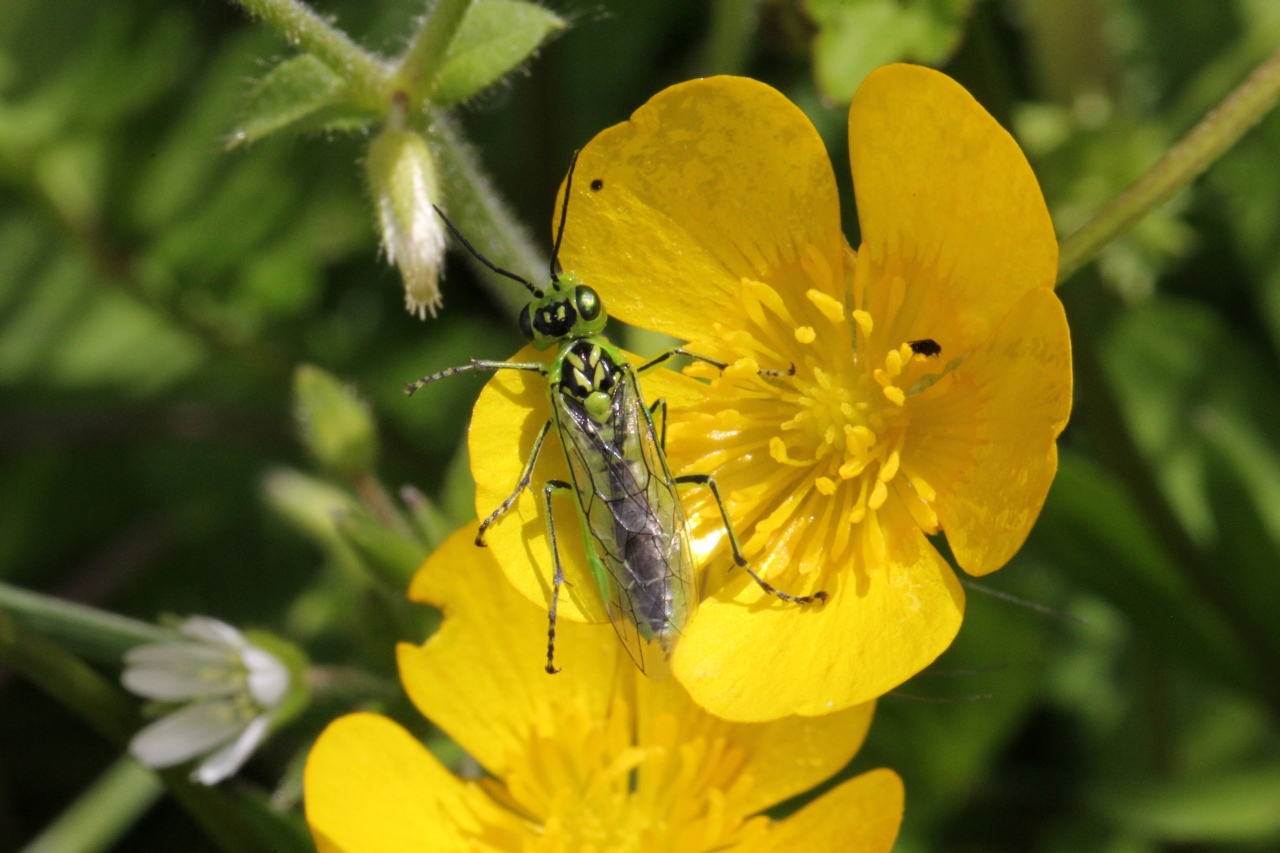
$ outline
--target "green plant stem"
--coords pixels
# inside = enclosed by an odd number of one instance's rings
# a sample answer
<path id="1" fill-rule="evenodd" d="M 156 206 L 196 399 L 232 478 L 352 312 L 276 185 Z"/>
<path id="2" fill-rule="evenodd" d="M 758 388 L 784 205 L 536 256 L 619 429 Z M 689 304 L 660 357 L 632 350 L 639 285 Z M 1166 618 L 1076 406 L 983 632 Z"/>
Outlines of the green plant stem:
<path id="1" fill-rule="evenodd" d="M 140 644 L 171 640 L 173 633 L 155 625 L 16 587 L 0 582 L 0 611 L 8 614 L 24 625 L 50 638 L 72 652 L 101 663 L 118 664 L 126 651 Z"/>
<path id="2" fill-rule="evenodd" d="M 757 22 L 760 0 L 717 0 L 713 5 L 710 29 L 701 64 L 701 72 L 706 75 L 721 74 L 741 74 L 746 67 Z"/>
<path id="3" fill-rule="evenodd" d="M 81 660 L 0 610 L 0 664 L 7 666 L 75 714 L 117 748 L 124 749 L 142 722 L 132 700 Z M 191 783 L 183 769 L 168 769 L 158 773 L 168 790 L 221 848 L 231 853 L 301 853 L 310 847 L 308 840 L 279 815 L 275 815 L 247 797 L 234 797 L 219 790 Z"/>
<path id="4" fill-rule="evenodd" d="M 390 71 L 384 62 L 352 41 L 345 33 L 330 24 L 300 0 L 235 0 L 246 10 L 278 30 L 290 43 L 314 55 L 349 82 L 354 99 L 363 107 L 380 112 L 385 111 L 389 100 Z"/>
<path id="5" fill-rule="evenodd" d="M 407 92 L 412 104 L 419 104 L 431 94 L 435 78 L 458 29 L 472 4 L 473 0 L 436 0 L 418 32 L 402 57 L 393 76 L 393 88 Z"/>
<path id="6" fill-rule="evenodd" d="M 26 846 L 20 853 L 99 853 L 108 849 L 151 808 L 163 791 L 163 785 L 154 773 L 126 756 L 113 764 L 50 825 Z"/>
<path id="7" fill-rule="evenodd" d="M 495 264 L 535 282 L 545 280 L 548 275 L 548 259 L 537 247 L 527 232 L 511 213 L 486 176 L 473 149 L 466 143 L 452 118 L 439 110 L 431 114 L 430 137 L 440 161 L 447 212 L 463 234 Z M 528 301 L 528 294 L 515 282 L 495 274 L 468 256 L 475 275 L 513 319 Z"/>
<path id="8" fill-rule="evenodd" d="M 1147 212 L 1167 200 L 1202 173 L 1243 135 L 1269 112 L 1280 98 L 1280 50 L 1277 50 L 1180 141 L 1175 145 L 1141 178 L 1121 193 L 1078 230 L 1060 243 L 1058 283 L 1062 283 L 1097 256 L 1106 246 L 1137 223 Z"/>

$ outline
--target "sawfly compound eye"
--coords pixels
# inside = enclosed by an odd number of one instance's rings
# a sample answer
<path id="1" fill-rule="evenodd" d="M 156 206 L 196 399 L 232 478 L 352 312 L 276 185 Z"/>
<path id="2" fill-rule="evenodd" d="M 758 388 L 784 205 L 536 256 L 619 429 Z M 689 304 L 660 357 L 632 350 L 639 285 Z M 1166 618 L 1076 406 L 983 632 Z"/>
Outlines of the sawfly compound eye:
<path id="1" fill-rule="evenodd" d="M 582 319 L 589 322 L 599 318 L 601 311 L 601 301 L 597 294 L 592 288 L 582 285 L 577 288 L 575 296 L 575 303 L 579 314 Z"/>

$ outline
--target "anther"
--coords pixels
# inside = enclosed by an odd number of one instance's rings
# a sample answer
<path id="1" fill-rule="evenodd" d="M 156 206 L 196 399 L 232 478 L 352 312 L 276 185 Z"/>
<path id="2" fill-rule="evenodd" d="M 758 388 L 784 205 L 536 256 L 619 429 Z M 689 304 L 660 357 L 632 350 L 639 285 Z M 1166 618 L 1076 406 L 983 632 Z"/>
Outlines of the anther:
<path id="1" fill-rule="evenodd" d="M 825 496 L 830 496 L 834 494 L 836 490 L 836 483 L 827 477 L 823 476 L 815 479 L 815 487 L 819 493 Z"/>
<path id="2" fill-rule="evenodd" d="M 828 320 L 834 323 L 840 322 L 844 315 L 844 305 L 836 299 L 818 289 L 810 289 L 806 292 L 806 296 Z"/>
<path id="3" fill-rule="evenodd" d="M 851 313 L 852 318 L 856 323 L 864 336 L 870 336 L 874 328 L 874 322 L 872 316 L 866 310 L 858 309 Z"/>
<path id="4" fill-rule="evenodd" d="M 890 454 L 888 458 L 882 465 L 878 474 L 878 480 L 886 483 L 892 480 L 898 472 L 900 463 L 900 453 L 895 450 Z"/>
<path id="5" fill-rule="evenodd" d="M 808 344 L 813 342 L 816 338 L 816 331 L 810 326 L 800 326 L 794 329 L 794 335 L 797 341 L 803 344 Z"/>
<path id="6" fill-rule="evenodd" d="M 874 511 L 878 510 L 882 507 L 887 499 L 888 491 L 887 485 L 883 482 L 877 481 L 870 494 L 868 501 L 868 508 Z"/>

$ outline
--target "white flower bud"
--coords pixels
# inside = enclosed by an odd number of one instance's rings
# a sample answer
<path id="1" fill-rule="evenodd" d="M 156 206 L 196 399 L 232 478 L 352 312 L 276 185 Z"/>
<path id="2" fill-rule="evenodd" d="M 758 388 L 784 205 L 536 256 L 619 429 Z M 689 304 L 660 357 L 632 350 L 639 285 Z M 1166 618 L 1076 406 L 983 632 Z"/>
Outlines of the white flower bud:
<path id="1" fill-rule="evenodd" d="M 433 159 L 425 141 L 414 132 L 387 128 L 370 146 L 366 160 L 366 170 L 380 225 L 382 244 L 389 261 L 399 267 L 406 289 L 406 309 L 424 320 L 427 312 L 434 316 L 441 302 L 438 284 L 446 244 L 444 227 L 432 205 L 441 203 Z"/>

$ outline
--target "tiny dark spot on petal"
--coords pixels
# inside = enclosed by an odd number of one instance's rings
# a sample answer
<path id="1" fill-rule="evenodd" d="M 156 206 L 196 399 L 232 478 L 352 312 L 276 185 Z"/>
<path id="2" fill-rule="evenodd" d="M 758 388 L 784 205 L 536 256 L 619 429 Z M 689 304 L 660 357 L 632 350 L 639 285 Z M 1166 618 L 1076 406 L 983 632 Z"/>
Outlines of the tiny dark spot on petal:
<path id="1" fill-rule="evenodd" d="M 602 179 L 597 178 L 592 181 L 590 186 L 593 191 L 600 191 L 603 187 L 603 183 Z"/>

